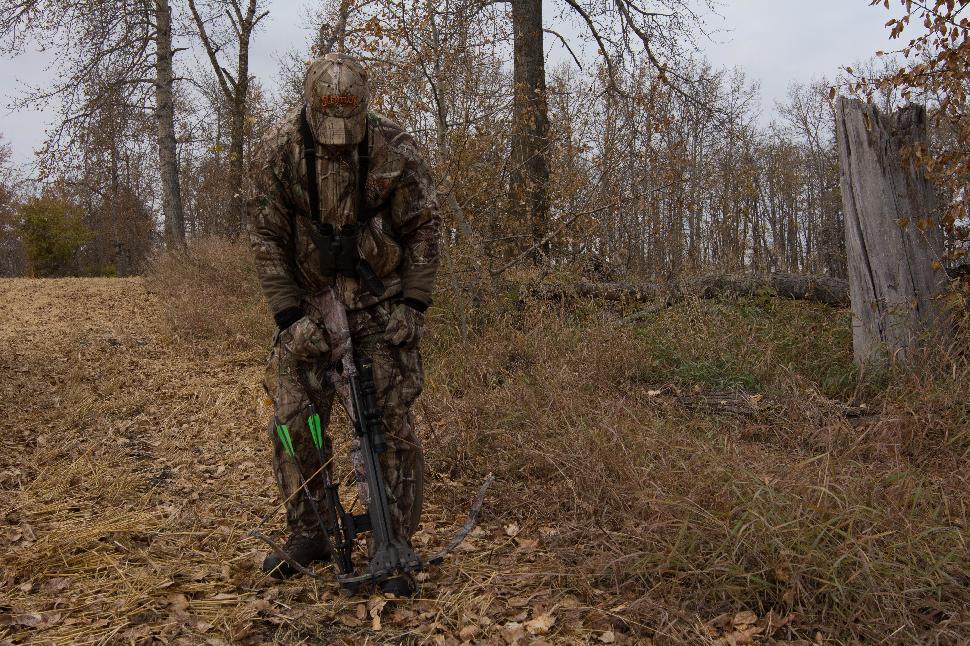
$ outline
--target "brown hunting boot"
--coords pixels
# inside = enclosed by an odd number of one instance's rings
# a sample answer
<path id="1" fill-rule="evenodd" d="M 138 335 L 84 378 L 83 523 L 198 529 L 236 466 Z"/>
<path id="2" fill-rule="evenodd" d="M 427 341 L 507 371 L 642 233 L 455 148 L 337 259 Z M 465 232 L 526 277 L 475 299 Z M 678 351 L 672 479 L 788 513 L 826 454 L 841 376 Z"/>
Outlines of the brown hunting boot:
<path id="1" fill-rule="evenodd" d="M 282 549 L 295 561 L 305 567 L 315 562 L 327 562 L 331 560 L 331 556 L 327 550 L 323 540 L 315 537 L 303 536 L 291 536 Z M 262 566 L 262 570 L 277 579 L 288 579 L 301 573 L 275 552 L 265 556 Z"/>

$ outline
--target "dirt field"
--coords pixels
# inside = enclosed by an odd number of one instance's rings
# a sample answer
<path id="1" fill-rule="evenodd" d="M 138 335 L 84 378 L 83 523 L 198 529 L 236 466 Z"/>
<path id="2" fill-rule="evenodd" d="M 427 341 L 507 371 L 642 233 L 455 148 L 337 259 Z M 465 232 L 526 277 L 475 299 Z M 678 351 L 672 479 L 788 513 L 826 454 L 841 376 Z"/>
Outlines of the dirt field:
<path id="1" fill-rule="evenodd" d="M 0 643 L 142 643 L 154 637 L 161 643 L 347 642 L 422 641 L 449 643 L 473 639 L 540 639 L 556 625 L 558 642 L 610 638 L 609 627 L 560 629 L 569 612 L 580 613 L 577 600 L 551 594 L 535 540 L 495 521 L 486 508 L 484 522 L 465 546 L 425 581 L 418 601 L 394 604 L 379 597 L 347 597 L 334 585 L 302 579 L 280 585 L 261 575 L 258 566 L 265 548 L 247 536 L 277 504 L 261 410 L 260 367 L 250 356 L 192 346 L 163 333 L 156 304 L 139 279 L 68 279 L 60 280 L 7 280 L 0 282 L 0 374 L 4 423 L 0 451 L 2 578 L 0 597 Z M 417 545 L 428 550 L 443 543 L 460 522 L 476 484 L 445 481 L 432 487 Z M 276 512 L 263 527 L 279 534 L 283 516 Z M 509 619 L 495 627 L 496 617 Z"/>

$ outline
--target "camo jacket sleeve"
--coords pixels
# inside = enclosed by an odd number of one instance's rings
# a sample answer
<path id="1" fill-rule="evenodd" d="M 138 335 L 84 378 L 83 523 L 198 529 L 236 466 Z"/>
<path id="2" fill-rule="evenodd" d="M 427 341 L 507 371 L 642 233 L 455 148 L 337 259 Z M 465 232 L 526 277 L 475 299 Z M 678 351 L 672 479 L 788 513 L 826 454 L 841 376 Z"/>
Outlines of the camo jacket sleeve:
<path id="1" fill-rule="evenodd" d="M 293 262 L 291 257 L 292 237 L 290 213 L 291 199 L 287 190 L 284 151 L 285 143 L 280 141 L 281 134 L 271 132 L 260 144 L 253 157 L 253 173 L 251 191 L 247 201 L 247 210 L 251 247 L 254 253 L 257 275 L 271 311 L 274 315 L 289 308 L 299 306 L 301 291 L 295 278 Z"/>
<path id="2" fill-rule="evenodd" d="M 440 224 L 439 209 L 435 188 L 427 165 L 423 159 L 414 140 L 408 134 L 397 138 L 396 145 L 405 162 L 391 204 L 391 217 L 393 226 L 404 251 L 404 256 L 400 270 L 403 297 L 427 305 L 431 303 L 433 287 L 439 263 L 440 247 Z"/>

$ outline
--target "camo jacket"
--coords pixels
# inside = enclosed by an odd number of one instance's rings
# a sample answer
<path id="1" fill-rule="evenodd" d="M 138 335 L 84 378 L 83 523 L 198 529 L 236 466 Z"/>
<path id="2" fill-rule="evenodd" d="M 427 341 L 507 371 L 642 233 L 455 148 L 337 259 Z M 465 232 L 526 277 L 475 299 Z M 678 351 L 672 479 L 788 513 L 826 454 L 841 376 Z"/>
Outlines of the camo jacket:
<path id="1" fill-rule="evenodd" d="M 270 129 L 253 153 L 253 183 L 247 202 L 247 220 L 260 284 L 273 314 L 301 305 L 301 300 L 331 285 L 349 310 L 365 308 L 390 298 L 409 298 L 428 306 L 439 261 L 440 220 L 437 199 L 431 177 L 413 138 L 396 123 L 380 115 L 368 113 L 370 167 L 366 184 L 366 207 L 377 210 L 358 236 L 358 250 L 386 285 L 384 295 L 374 296 L 355 277 L 323 275 L 319 267 L 319 258 L 311 234 L 312 227 L 300 122 L 301 108 L 291 109 L 280 123 Z M 356 174 L 358 169 L 356 148 L 332 157 L 325 148 L 317 145 L 317 167 L 321 222 L 339 226 L 356 222 Z"/>

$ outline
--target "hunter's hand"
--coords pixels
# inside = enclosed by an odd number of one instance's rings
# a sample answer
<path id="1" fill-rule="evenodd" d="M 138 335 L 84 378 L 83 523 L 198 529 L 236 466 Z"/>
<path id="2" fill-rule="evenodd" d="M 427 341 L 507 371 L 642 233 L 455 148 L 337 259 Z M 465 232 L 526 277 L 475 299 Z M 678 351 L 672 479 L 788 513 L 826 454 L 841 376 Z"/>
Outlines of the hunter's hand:
<path id="1" fill-rule="evenodd" d="M 326 330 L 308 317 L 304 316 L 281 331 L 280 342 L 285 351 L 298 360 L 305 360 L 318 358 L 326 356 L 330 351 Z"/>
<path id="2" fill-rule="evenodd" d="M 400 303 L 395 306 L 390 316 L 384 335 L 385 340 L 394 346 L 409 346 L 419 341 L 424 333 L 424 313 L 405 303 Z"/>

